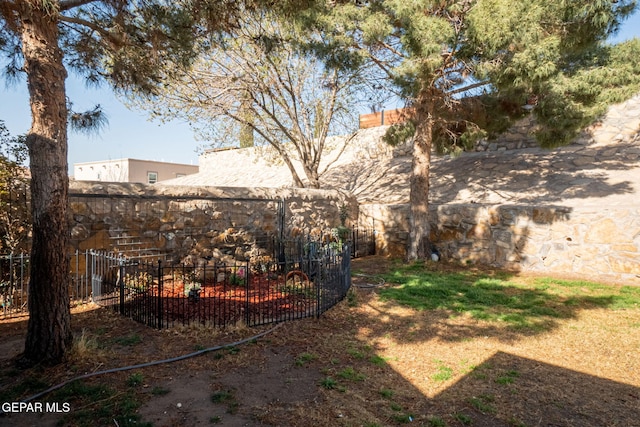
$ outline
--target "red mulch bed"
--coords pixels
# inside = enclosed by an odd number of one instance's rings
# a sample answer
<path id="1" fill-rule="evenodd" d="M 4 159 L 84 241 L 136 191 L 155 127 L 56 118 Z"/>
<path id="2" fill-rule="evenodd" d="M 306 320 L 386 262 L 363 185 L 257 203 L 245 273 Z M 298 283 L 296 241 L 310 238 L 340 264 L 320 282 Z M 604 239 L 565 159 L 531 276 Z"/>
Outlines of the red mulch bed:
<path id="1" fill-rule="evenodd" d="M 217 325 L 230 325 L 243 321 L 248 324 L 255 325 L 296 318 L 310 317 L 316 314 L 316 286 L 301 272 L 291 272 L 286 276 L 282 275 L 272 276 L 254 274 L 250 275 L 248 287 L 244 278 L 234 285 L 227 280 L 217 282 L 213 279 L 207 280 L 197 293 L 190 293 L 183 282 L 167 279 L 163 281 L 162 291 L 160 293 L 157 284 L 152 285 L 148 292 L 143 292 L 134 296 L 127 302 L 127 306 L 137 311 L 148 312 L 157 308 L 159 292 L 162 297 L 163 322 L 180 323 L 188 324 L 194 322 Z"/>

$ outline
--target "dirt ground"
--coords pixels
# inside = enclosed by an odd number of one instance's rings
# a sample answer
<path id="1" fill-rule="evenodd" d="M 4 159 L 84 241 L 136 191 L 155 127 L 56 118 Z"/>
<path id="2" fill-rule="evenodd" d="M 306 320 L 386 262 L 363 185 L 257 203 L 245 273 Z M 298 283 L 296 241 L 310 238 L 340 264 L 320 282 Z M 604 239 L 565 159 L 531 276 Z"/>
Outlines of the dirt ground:
<path id="1" fill-rule="evenodd" d="M 26 321 L 0 322 L 0 395 L 25 383 L 19 398 L 24 399 L 47 387 L 84 374 L 174 357 L 245 339 L 261 332 L 270 332 L 256 340 L 183 360 L 127 371 L 100 375 L 84 380 L 87 385 L 106 386 L 117 391 L 112 397 L 94 396 L 82 399 L 52 393 L 37 400 L 71 404 L 70 414 L 6 414 L 0 417 L 0 426 L 95 425 L 124 425 L 109 416 L 96 415 L 88 422 L 72 416 L 85 409 L 100 415 L 100 409 L 134 389 L 138 404 L 131 425 L 147 422 L 155 426 L 393 426 L 398 425 L 451 426 L 640 426 L 640 309 L 616 310 L 597 308 L 575 311 L 570 317 L 556 320 L 544 330 L 520 332 L 494 322 L 486 322 L 463 316 L 452 317 L 445 310 L 415 311 L 379 299 L 376 290 L 380 282 L 374 275 L 386 269 L 388 261 L 379 257 L 354 261 L 354 291 L 347 299 L 318 319 L 288 322 L 271 329 L 237 328 L 220 331 L 195 326 L 163 331 L 152 330 L 109 311 L 86 306 L 73 312 L 75 337 L 85 337 L 72 353 L 69 362 L 56 367 L 17 371 L 12 360 L 22 350 Z"/>

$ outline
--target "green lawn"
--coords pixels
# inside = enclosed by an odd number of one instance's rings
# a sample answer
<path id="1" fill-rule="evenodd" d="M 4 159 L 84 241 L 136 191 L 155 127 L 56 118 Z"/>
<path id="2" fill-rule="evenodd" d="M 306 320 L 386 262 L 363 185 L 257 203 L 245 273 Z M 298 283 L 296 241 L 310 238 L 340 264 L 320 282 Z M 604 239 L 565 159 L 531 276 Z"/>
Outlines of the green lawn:
<path id="1" fill-rule="evenodd" d="M 507 273 L 499 273 L 491 276 L 478 272 L 451 273 L 430 271 L 422 264 L 394 266 L 384 277 L 387 282 L 397 285 L 381 289 L 380 295 L 383 300 L 394 301 L 417 310 L 448 310 L 452 316 L 466 314 L 478 319 L 505 323 L 511 326 L 529 328 L 542 328 L 546 320 L 574 317 L 576 310 L 603 307 L 616 310 L 640 307 L 640 287 L 606 285 L 584 281 L 562 280 L 550 278 L 523 278 Z"/>

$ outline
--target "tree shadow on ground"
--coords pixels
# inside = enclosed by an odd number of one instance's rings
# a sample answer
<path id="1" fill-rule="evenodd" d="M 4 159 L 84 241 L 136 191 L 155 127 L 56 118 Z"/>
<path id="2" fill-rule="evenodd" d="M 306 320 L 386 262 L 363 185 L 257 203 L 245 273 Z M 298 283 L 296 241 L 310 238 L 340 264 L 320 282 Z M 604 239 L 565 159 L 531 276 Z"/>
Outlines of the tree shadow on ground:
<path id="1" fill-rule="evenodd" d="M 458 420 L 465 418 L 460 414 L 467 415 L 471 420 L 481 418 L 483 423 L 471 425 L 514 425 L 531 426 L 536 425 L 559 426 L 605 426 L 610 425 L 639 426 L 637 412 L 640 407 L 640 389 L 634 386 L 586 374 L 504 352 L 497 352 L 456 383 L 436 396 L 433 400 L 444 402 L 452 401 L 463 405 L 456 413 Z"/>
<path id="2" fill-rule="evenodd" d="M 378 342 L 389 332 L 377 314 L 369 309 L 368 299 L 375 293 L 356 290 L 361 300 L 357 305 L 341 304 L 320 318 L 286 323 L 264 338 L 236 349 L 136 371 L 144 377 L 145 386 L 135 392 L 147 403 L 137 413 L 158 426 L 216 423 L 221 425 L 334 426 L 366 425 L 370 426 L 433 425 L 489 427 L 524 425 L 553 425 L 593 427 L 607 425 L 636 426 L 640 388 L 548 363 L 545 358 L 538 360 L 487 347 L 484 340 L 475 339 L 480 330 L 473 327 L 459 330 L 457 348 L 451 341 L 438 346 L 427 343 L 413 352 L 411 339 L 400 342 L 392 351 L 393 357 L 387 359 Z M 228 330 L 211 336 L 204 330 L 156 331 L 102 309 L 74 315 L 74 327 L 86 329 L 87 338 L 99 338 L 104 343 L 115 343 L 134 331 L 143 338 L 130 345 L 109 345 L 108 358 L 84 358 L 74 369 L 79 372 L 92 369 L 98 361 L 105 363 L 104 368 L 157 359 L 192 351 L 194 345 L 212 345 L 206 340 L 233 341 Z M 0 420 L 8 425 L 55 425 L 55 414 L 11 415 Z M 122 393 L 131 390 L 128 373 L 100 376 L 91 382 L 92 387 L 107 384 Z M 26 326 L 23 321 L 10 324 L 0 323 L 0 333 L 7 338 L 20 338 Z M 70 366 L 60 366 L 41 375 L 52 384 L 69 375 Z M 81 404 L 72 399 L 72 413 L 108 403 L 93 399 Z M 19 373 L 11 372 L 2 361 L 2 382 L 14 382 Z M 441 364 L 453 367 L 453 378 L 440 380 L 434 377 L 443 370 Z M 392 327 L 411 328 L 411 319 L 407 316 L 396 321 Z M 95 425 L 113 425 L 112 417 L 94 418 Z M 442 314 L 444 310 L 414 311 L 414 321 L 429 312 Z M 481 349 L 473 364 L 464 361 L 479 345 Z M 424 390 L 427 383 L 441 384 L 433 394 Z M 233 399 L 223 401 L 214 399 L 221 391 Z M 419 336 L 430 332 L 417 329 L 415 343 L 425 341 Z M 436 363 L 436 371 L 423 368 L 428 363 Z M 29 389 L 22 395 L 31 395 L 41 389 Z M 448 352 L 453 349 L 456 354 L 448 359 Z"/>
<path id="3" fill-rule="evenodd" d="M 577 318 L 582 311 L 609 308 L 627 303 L 629 292 L 640 299 L 640 291 L 636 292 L 634 288 L 599 285 L 578 281 L 532 279 L 526 285 L 512 281 L 519 273 L 487 270 L 447 271 L 447 265 L 431 263 L 431 267 L 440 271 L 431 271 L 420 262 L 413 265 L 397 265 L 392 272 L 379 276 L 370 276 L 387 281 L 384 286 L 365 296 L 363 303 L 367 305 L 374 320 L 369 328 L 371 335 L 387 335 L 400 342 L 420 340 L 427 341 L 435 339 L 455 342 L 479 336 L 496 338 L 506 343 L 516 343 L 520 338 L 550 333 L 565 320 Z M 373 256 L 369 261 L 355 262 L 355 268 L 381 259 Z M 366 282 L 365 277 L 354 277 L 354 286 L 361 286 Z"/>

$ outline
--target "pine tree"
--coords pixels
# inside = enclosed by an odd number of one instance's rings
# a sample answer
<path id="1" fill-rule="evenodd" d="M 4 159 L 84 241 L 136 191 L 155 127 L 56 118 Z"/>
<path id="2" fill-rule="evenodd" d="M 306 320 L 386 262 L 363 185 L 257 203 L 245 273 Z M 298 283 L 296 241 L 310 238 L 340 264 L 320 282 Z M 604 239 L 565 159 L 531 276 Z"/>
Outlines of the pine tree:
<path id="1" fill-rule="evenodd" d="M 153 92 L 164 76 L 166 65 L 187 65 L 194 56 L 193 43 L 197 36 L 226 29 L 234 25 L 238 13 L 267 5 L 278 8 L 281 13 L 288 13 L 307 4 L 307 0 L 293 0 L 274 3 L 270 1 L 192 0 L 167 1 L 159 0 L 130 1 L 122 0 L 9 0 L 0 2 L 0 48 L 9 55 L 8 77 L 26 74 L 33 123 L 26 137 L 30 161 L 33 228 L 29 298 L 30 315 L 23 359 L 24 364 L 61 362 L 72 340 L 68 288 L 68 231 L 67 216 L 68 194 L 67 139 L 68 109 L 65 86 L 68 69 L 78 73 L 92 83 L 107 82 L 120 92 L 134 90 Z"/>
<path id="2" fill-rule="evenodd" d="M 391 129 L 389 136 L 399 137 L 413 135 L 413 163 L 410 187 L 410 233 L 407 254 L 409 260 L 425 258 L 429 252 L 429 217 L 428 212 L 429 174 L 434 141 L 442 143 L 442 138 L 460 139 L 460 132 L 452 132 L 453 128 L 462 129 L 466 138 L 482 134 L 479 124 L 474 122 L 470 109 L 483 107 L 483 100 L 501 98 L 515 105 L 524 105 L 528 99 L 538 100 L 537 114 L 543 116 L 555 107 L 554 118 L 561 113 L 557 96 L 550 96 L 552 87 L 562 75 L 578 71 L 592 54 L 636 7 L 636 1 L 600 0 L 535 0 L 524 2 L 508 0 L 375 0 L 371 1 L 353 1 L 342 4 L 326 1 L 324 9 L 316 9 L 305 15 L 305 24 L 334 29 L 334 49 L 315 49 L 330 66 L 349 66 L 349 61 L 372 61 L 387 73 L 388 78 L 412 112 L 412 117 L 404 129 Z M 553 120 L 546 120 L 547 129 L 553 129 Z"/>

